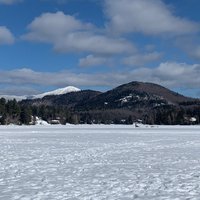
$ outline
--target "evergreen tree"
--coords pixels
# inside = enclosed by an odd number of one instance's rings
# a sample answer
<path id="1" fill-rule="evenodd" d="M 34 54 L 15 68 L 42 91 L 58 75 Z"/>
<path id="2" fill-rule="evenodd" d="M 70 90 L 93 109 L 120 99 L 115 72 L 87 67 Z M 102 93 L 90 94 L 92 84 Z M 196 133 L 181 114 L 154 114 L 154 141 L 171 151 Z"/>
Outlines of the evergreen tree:
<path id="1" fill-rule="evenodd" d="M 1 116 L 0 117 L 0 125 L 6 125 L 6 115 L 5 114 Z"/>
<path id="2" fill-rule="evenodd" d="M 30 124 L 31 120 L 31 113 L 32 115 L 30 107 L 22 107 L 20 115 L 20 121 L 22 124 L 26 124 L 26 125 Z"/>

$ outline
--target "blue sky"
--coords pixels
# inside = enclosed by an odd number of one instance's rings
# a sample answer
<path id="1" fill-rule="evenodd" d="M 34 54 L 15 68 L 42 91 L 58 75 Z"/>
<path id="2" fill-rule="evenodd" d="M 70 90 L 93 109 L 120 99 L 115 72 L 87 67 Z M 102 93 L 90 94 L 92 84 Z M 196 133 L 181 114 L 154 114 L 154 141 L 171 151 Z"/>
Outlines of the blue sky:
<path id="1" fill-rule="evenodd" d="M 84 89 L 88 88 L 105 91 L 123 83 L 134 81 L 154 82 L 189 96 L 200 97 L 200 63 L 200 17 L 199 13 L 200 5 L 199 0 L 0 0 L 0 94 L 25 95 L 36 94 L 48 90 L 71 85 Z"/>

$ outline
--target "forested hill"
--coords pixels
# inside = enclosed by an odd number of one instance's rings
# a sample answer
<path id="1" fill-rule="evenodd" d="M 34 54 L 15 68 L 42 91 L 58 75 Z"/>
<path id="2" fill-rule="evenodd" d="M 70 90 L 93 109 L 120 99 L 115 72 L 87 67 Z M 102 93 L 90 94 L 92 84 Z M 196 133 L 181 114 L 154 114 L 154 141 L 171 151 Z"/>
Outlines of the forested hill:
<path id="1" fill-rule="evenodd" d="M 88 90 L 70 92 L 65 94 L 57 95 L 47 95 L 42 98 L 25 100 L 18 102 L 15 100 L 6 101 L 3 97 L 0 102 L 0 124 L 7 124 L 11 123 L 18 124 L 34 124 L 34 118 L 39 117 L 46 121 L 51 122 L 52 120 L 56 120 L 63 124 L 68 123 L 104 123 L 106 124 L 113 123 L 117 124 L 122 123 L 130 124 L 138 121 L 150 124 L 198 124 L 200 120 L 200 103 L 199 99 L 195 99 L 181 95 L 159 85 L 151 83 L 136 82 L 132 82 L 127 84 L 122 85 L 104 93 L 96 91 Z"/>

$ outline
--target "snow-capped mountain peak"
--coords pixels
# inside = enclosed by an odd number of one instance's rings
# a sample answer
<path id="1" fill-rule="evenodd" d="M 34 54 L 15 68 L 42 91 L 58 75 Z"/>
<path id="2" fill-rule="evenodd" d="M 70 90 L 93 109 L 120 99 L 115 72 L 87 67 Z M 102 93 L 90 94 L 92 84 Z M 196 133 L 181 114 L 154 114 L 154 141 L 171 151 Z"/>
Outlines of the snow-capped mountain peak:
<path id="1" fill-rule="evenodd" d="M 41 94 L 35 95 L 31 98 L 33 99 L 42 98 L 45 96 L 52 95 L 60 95 L 69 93 L 73 92 L 77 92 L 81 90 L 80 89 L 73 86 L 68 86 L 68 87 L 57 89 L 53 91 L 47 92 Z"/>
<path id="2" fill-rule="evenodd" d="M 14 100 L 15 98 L 16 101 L 20 101 L 28 98 L 25 96 L 9 95 L 0 95 L 0 98 L 3 98 L 7 100 Z"/>
<path id="3" fill-rule="evenodd" d="M 69 87 L 62 88 L 47 92 L 36 95 L 30 96 L 22 96 L 6 95 L 0 95 L 0 98 L 4 98 L 8 100 L 10 100 L 17 99 L 15 100 L 19 101 L 27 99 L 37 99 L 42 98 L 49 95 L 59 95 L 66 94 L 68 93 L 82 91 L 78 88 L 73 86 L 67 86 Z"/>

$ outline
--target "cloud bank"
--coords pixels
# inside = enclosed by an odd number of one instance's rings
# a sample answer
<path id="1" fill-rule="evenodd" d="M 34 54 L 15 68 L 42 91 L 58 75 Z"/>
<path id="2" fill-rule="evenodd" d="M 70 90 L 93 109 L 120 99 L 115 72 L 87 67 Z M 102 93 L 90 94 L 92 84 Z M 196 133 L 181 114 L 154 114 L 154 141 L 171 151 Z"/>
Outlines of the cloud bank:
<path id="1" fill-rule="evenodd" d="M 43 42 L 52 44 L 55 50 L 61 52 L 87 52 L 99 54 L 116 54 L 125 52 L 129 52 L 134 50 L 134 46 L 124 39 L 120 38 L 111 38 L 103 34 L 98 33 L 97 28 L 92 25 L 93 24 L 88 23 L 84 23 L 74 17 L 69 15 L 65 15 L 64 13 L 59 11 L 55 13 L 45 13 L 40 16 L 36 18 L 29 24 L 28 28 L 29 32 L 21 38 L 31 41 Z"/>
<path id="2" fill-rule="evenodd" d="M 200 64 L 189 65 L 185 63 L 167 62 L 161 64 L 157 67 L 152 69 L 144 67 L 140 68 L 136 68 L 131 71 L 127 72 L 120 71 L 120 72 L 115 71 L 111 72 L 103 73 L 76 73 L 68 71 L 52 72 L 40 72 L 34 71 L 30 69 L 25 68 L 8 71 L 0 71 L 0 84 L 4 84 L 21 85 L 28 84 L 44 86 L 64 87 L 69 85 L 73 85 L 79 87 L 93 87 L 97 86 L 104 87 L 112 87 L 128 82 L 135 80 L 138 81 L 152 82 L 157 83 L 170 88 L 183 88 L 198 89 L 200 84 L 200 76 L 199 78 L 200 70 Z"/>
<path id="3" fill-rule="evenodd" d="M 0 45 L 5 44 L 13 44 L 15 39 L 14 38 L 14 37 L 10 30 L 4 26 L 0 26 Z"/>
<path id="4" fill-rule="evenodd" d="M 199 31 L 199 25 L 196 23 L 186 19 L 179 17 L 175 16 L 168 6 L 160 0 L 105 0 L 105 4 L 106 12 L 107 16 L 110 21 L 107 25 L 109 29 L 113 30 L 120 33 L 130 33 L 137 32 L 149 35 L 171 34 L 172 35 L 180 35 L 192 33 Z"/>
<path id="5" fill-rule="evenodd" d="M 0 0 L 0 4 L 10 5 L 24 1 L 22 0 Z"/>

